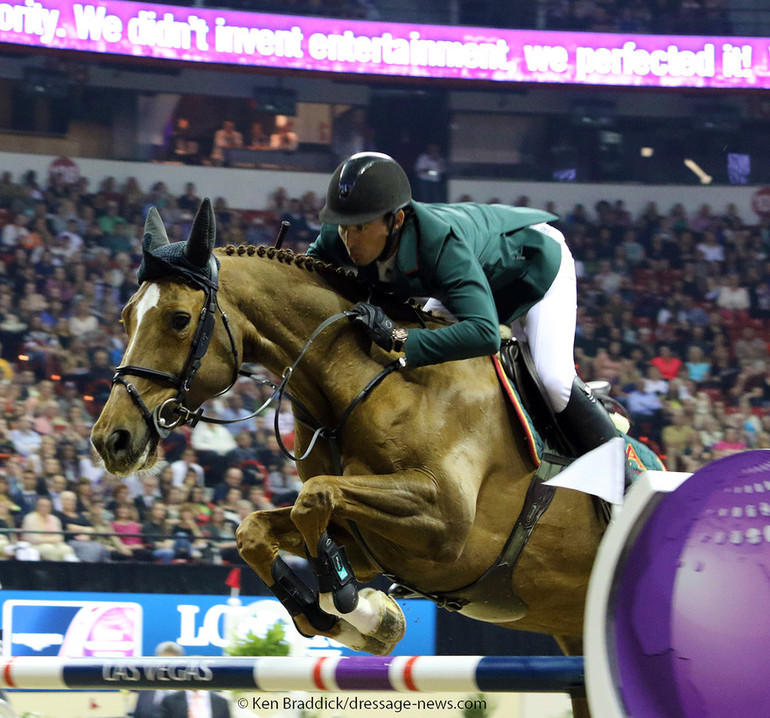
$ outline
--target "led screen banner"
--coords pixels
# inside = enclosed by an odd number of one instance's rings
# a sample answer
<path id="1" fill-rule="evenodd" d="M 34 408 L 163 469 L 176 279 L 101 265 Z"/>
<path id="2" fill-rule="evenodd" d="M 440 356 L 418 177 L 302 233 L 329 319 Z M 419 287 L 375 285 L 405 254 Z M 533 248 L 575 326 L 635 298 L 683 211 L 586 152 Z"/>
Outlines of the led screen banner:
<path id="1" fill-rule="evenodd" d="M 282 623 L 293 656 L 354 655 L 353 651 L 335 641 L 319 636 L 307 638 L 297 632 L 283 606 L 273 597 L 242 597 L 234 603 L 223 596 L 198 595 L 137 594 L 11 591 L 2 592 L 2 656 L 119 657 L 152 656 L 158 644 L 172 640 L 183 647 L 188 656 L 221 656 L 234 636 L 244 636 L 251 632 L 263 637 L 276 622 Z M 427 600 L 410 600 L 400 602 L 407 620 L 407 633 L 394 650 L 394 655 L 433 654 L 435 650 L 436 606 Z"/>
<path id="2" fill-rule="evenodd" d="M 358 74 L 512 82 L 664 87 L 725 88 L 770 88 L 770 38 L 667 36 L 510 30 L 390 23 L 292 16 L 130 2 L 73 3 L 69 0 L 17 0 L 0 3 L 0 43 L 192 62 Z"/>

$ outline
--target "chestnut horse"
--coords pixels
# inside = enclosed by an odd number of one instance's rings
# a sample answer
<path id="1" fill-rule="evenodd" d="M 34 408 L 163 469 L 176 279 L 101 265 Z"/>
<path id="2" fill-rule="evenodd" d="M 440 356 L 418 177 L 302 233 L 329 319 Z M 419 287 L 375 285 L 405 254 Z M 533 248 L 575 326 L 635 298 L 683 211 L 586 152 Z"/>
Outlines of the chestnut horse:
<path id="1" fill-rule="evenodd" d="M 157 212 L 150 212 L 145 230 L 141 286 L 122 312 L 129 342 L 110 395 L 92 433 L 92 442 L 110 473 L 123 474 L 152 466 L 159 440 L 174 422 L 198 419 L 197 407 L 234 384 L 241 362 L 257 362 L 284 379 L 280 394 L 293 396 L 299 473 L 303 484 L 294 506 L 252 513 L 238 529 L 239 552 L 251 567 L 286 605 L 303 634 L 328 636 L 358 650 L 387 654 L 403 634 L 405 622 L 395 599 L 370 587 L 360 589 L 346 579 L 347 567 L 363 583 L 383 573 L 424 594 L 439 596 L 470 586 L 494 565 L 514 527 L 536 467 L 526 447 L 523 430 L 502 393 L 491 359 L 484 357 L 414 369 L 397 366 L 397 355 L 380 350 L 346 321 L 325 321 L 349 310 L 364 284 L 318 261 L 283 250 L 228 247 L 214 251 L 214 219 L 209 200 L 204 200 L 188 240 L 170 245 Z M 552 503 L 537 524 L 515 565 L 509 568 L 507 592 L 518 602 L 508 610 L 495 605 L 494 597 L 457 606 L 464 614 L 503 626 L 553 635 L 567 653 L 580 653 L 585 593 L 594 556 L 605 525 L 587 494 L 557 488 Z M 314 566 L 324 556 L 335 575 L 315 589 L 298 582 L 279 555 L 279 550 L 309 557 Z M 335 427 L 335 431 L 316 431 L 311 414 L 319 426 Z"/>

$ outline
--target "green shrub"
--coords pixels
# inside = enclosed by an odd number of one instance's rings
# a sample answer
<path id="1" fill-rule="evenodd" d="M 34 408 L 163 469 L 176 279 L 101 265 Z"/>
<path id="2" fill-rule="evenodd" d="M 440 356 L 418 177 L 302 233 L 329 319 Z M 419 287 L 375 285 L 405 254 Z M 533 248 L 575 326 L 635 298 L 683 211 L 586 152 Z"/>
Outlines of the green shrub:
<path id="1" fill-rule="evenodd" d="M 285 656 L 289 654 L 290 646 L 285 639 L 285 630 L 283 622 L 277 621 L 268 630 L 264 638 L 250 630 L 246 635 L 236 638 L 228 644 L 225 650 L 226 655 L 233 656 Z"/>

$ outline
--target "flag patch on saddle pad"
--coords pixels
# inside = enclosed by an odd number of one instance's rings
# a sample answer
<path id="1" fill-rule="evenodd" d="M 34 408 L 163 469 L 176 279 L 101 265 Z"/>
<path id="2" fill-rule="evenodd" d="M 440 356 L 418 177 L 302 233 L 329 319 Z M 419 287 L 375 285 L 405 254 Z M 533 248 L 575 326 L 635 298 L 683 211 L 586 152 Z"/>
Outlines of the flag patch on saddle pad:
<path id="1" fill-rule="evenodd" d="M 500 360 L 497 356 L 491 356 L 498 379 L 505 394 L 519 419 L 525 434 L 525 438 L 532 460 L 536 466 L 540 466 L 544 442 L 522 402 L 517 389 L 510 380 L 505 371 Z M 626 434 L 622 434 L 625 444 L 626 458 L 632 468 L 636 473 L 646 470 L 666 470 L 661 460 L 651 449 L 637 439 L 630 437 Z"/>

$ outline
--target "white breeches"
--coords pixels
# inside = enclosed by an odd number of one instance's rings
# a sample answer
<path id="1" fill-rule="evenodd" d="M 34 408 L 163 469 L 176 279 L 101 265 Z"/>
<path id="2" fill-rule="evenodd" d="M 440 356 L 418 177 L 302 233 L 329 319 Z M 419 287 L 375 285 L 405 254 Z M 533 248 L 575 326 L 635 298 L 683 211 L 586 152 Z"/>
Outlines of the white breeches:
<path id="1" fill-rule="evenodd" d="M 557 413 L 563 411 L 568 402 L 576 373 L 574 357 L 574 343 L 576 326 L 577 298 L 576 277 L 574 260 L 561 232 L 546 223 L 532 226 L 557 240 L 561 244 L 562 252 L 560 268 L 551 286 L 542 299 L 530 309 L 523 321 L 524 332 L 529 343 L 535 367 L 553 409 Z"/>

